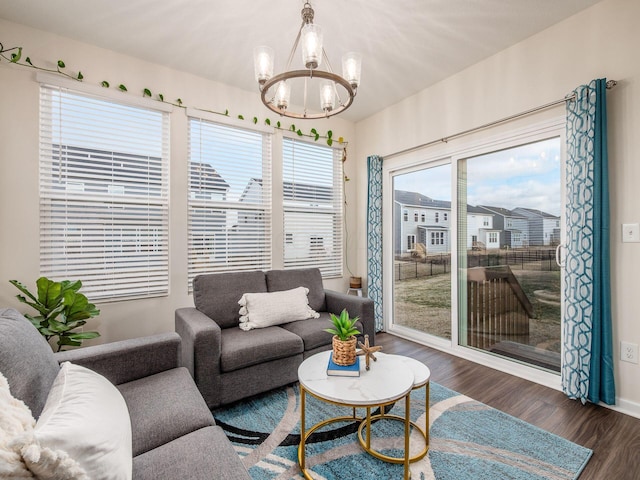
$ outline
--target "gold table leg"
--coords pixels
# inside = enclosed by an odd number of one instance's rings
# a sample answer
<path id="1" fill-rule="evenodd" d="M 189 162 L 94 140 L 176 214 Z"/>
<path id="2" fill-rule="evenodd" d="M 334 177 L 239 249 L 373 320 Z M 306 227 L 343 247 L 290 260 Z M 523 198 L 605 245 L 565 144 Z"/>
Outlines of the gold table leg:
<path id="1" fill-rule="evenodd" d="M 404 479 L 407 480 L 410 478 L 409 464 L 410 462 L 410 450 L 409 452 L 410 444 L 410 391 L 405 398 L 405 410 L 404 433 L 405 438 L 404 467 Z"/>
<path id="2" fill-rule="evenodd" d="M 398 457 L 392 457 L 381 453 L 372 449 L 370 445 L 369 430 L 371 427 L 371 423 L 380 420 L 391 420 L 405 422 L 406 417 L 385 413 L 381 406 L 381 414 L 371 415 L 367 422 L 363 421 L 358 430 L 358 439 L 362 447 L 370 454 L 377 458 L 387 462 L 399 464 L 404 463 L 404 458 Z M 425 446 L 422 451 L 409 458 L 410 463 L 420 460 L 427 455 L 429 448 L 429 381 L 424 385 L 425 389 L 425 424 L 424 428 L 409 419 L 410 426 L 416 429 L 422 436 L 425 442 Z M 366 426 L 367 430 L 367 437 L 365 438 L 362 431 Z M 421 388 L 421 386 L 413 389 Z"/>
<path id="3" fill-rule="evenodd" d="M 298 452 L 299 462 L 302 472 L 305 473 L 306 478 L 305 455 L 305 443 L 306 439 L 305 424 L 305 414 L 306 404 L 305 400 L 306 396 L 306 392 L 303 386 L 300 384 L 301 412 L 300 435 L 300 442 Z"/>

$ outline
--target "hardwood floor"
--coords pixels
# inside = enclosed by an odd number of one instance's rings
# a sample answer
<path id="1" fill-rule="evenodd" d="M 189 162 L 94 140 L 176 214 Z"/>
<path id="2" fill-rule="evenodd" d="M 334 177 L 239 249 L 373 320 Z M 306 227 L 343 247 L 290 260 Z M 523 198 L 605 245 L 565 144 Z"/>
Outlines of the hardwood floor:
<path id="1" fill-rule="evenodd" d="M 561 392 L 498 371 L 386 333 L 376 335 L 376 345 L 382 345 L 384 352 L 409 356 L 425 363 L 431 369 L 431 379 L 435 382 L 576 443 L 593 450 L 593 454 L 579 479 L 584 480 L 640 480 L 640 420 L 603 407 L 591 404 L 583 405 L 579 402 L 569 399 Z"/>

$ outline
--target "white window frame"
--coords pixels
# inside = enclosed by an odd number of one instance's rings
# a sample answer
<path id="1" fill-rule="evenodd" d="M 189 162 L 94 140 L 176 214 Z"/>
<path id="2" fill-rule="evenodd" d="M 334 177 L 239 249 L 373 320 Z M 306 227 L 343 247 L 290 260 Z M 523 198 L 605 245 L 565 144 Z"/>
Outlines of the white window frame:
<path id="1" fill-rule="evenodd" d="M 172 107 L 149 99 L 119 95 L 102 88 L 38 72 L 36 78 L 40 86 L 40 273 L 57 280 L 82 280 L 84 292 L 91 301 L 116 301 L 169 295 L 169 117 Z M 104 128 L 111 121 L 112 129 Z M 71 176 L 75 177 L 73 181 L 65 182 Z"/>
<path id="2" fill-rule="evenodd" d="M 273 252 L 271 182 L 273 139 L 274 128 L 257 126 L 248 127 L 246 122 L 230 119 L 192 108 L 187 108 L 189 139 L 188 170 L 189 177 L 188 216 L 188 287 L 191 293 L 193 278 L 199 274 L 239 271 L 268 270 L 273 266 Z M 219 190 L 231 187 L 224 178 L 228 175 L 234 187 L 242 183 L 246 189 L 238 199 Z M 203 189 L 218 189 L 207 194 L 192 192 L 192 181 L 201 183 Z M 228 150 L 224 150 L 227 139 L 231 148 L 239 148 L 236 161 L 226 157 Z M 194 175 L 197 169 L 206 168 L 212 180 L 198 180 L 203 174 Z M 244 177 L 247 166 L 255 169 L 260 178 Z M 239 146 L 245 139 L 254 143 L 249 152 Z M 216 151 L 217 145 L 213 143 L 217 134 L 225 140 L 220 143 L 222 150 Z M 250 157 L 258 150 L 257 143 L 261 144 L 259 162 L 253 163 L 257 158 Z M 258 189 L 248 197 L 250 188 Z M 204 244 L 207 238 L 210 244 Z M 246 153 L 246 157 L 239 156 Z"/>
<path id="3" fill-rule="evenodd" d="M 342 148 L 331 147 L 301 138 L 297 135 L 287 132 L 282 135 L 282 183 L 283 227 L 285 231 L 294 233 L 294 245 L 283 249 L 283 269 L 314 267 L 320 268 L 323 278 L 338 278 L 343 276 L 344 243 L 343 239 L 344 217 L 344 179 L 342 167 Z M 331 164 L 328 168 L 310 161 L 313 148 L 324 149 L 331 154 Z M 312 237 L 324 237 L 322 252 L 310 248 Z M 331 188 L 319 183 L 327 171 L 331 171 Z M 288 155 L 291 150 L 295 156 L 295 148 L 300 148 L 299 153 L 293 161 Z M 308 216 L 315 216 L 316 220 L 310 220 Z M 326 235 L 330 229 L 329 239 Z M 329 188 L 326 192 L 321 190 Z"/>

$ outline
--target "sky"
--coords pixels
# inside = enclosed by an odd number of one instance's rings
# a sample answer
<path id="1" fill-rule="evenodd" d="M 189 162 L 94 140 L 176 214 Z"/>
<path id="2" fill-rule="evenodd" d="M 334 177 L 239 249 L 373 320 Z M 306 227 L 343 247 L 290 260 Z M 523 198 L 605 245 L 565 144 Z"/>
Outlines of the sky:
<path id="1" fill-rule="evenodd" d="M 467 167 L 467 204 L 472 205 L 488 205 L 511 209 L 518 207 L 533 208 L 558 216 L 561 212 L 561 165 L 560 138 L 554 138 L 463 160 L 458 168 Z M 394 176 L 394 189 L 421 193 L 436 200 L 451 201 L 451 164 L 434 167 Z"/>

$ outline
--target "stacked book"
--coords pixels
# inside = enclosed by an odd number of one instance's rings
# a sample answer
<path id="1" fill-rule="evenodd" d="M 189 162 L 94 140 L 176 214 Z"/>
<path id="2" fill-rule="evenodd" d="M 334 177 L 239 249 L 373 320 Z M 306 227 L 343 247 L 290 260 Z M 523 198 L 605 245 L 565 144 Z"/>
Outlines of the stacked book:
<path id="1" fill-rule="evenodd" d="M 356 361 L 353 365 L 345 366 L 339 365 L 333 362 L 332 355 L 329 355 L 329 359 L 326 373 L 329 376 L 349 376 L 356 377 L 360 376 L 360 358 L 356 356 Z"/>

